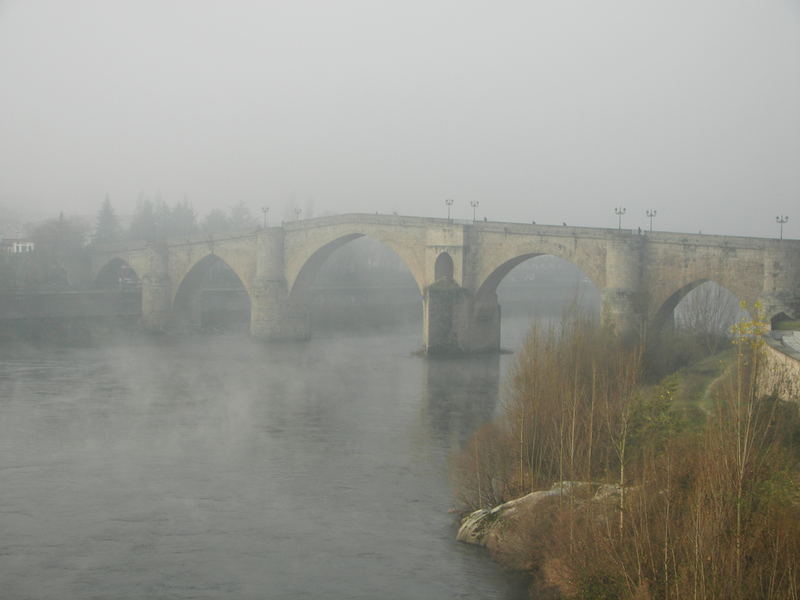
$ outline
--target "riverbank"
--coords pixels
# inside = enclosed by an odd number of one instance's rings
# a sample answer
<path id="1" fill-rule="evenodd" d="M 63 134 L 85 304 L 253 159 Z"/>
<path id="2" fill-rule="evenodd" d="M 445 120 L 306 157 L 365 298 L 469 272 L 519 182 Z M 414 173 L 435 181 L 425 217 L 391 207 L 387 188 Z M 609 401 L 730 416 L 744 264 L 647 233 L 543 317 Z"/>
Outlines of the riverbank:
<path id="1" fill-rule="evenodd" d="M 798 464 L 800 424 L 797 404 L 759 393 L 758 381 L 766 376 L 762 337 L 753 334 L 764 326 L 757 322 L 742 325 L 734 350 L 702 360 L 655 383 L 644 382 L 641 354 L 583 323 L 566 324 L 561 335 L 534 330 L 509 377 L 505 413 L 499 420 L 480 429 L 453 462 L 460 499 L 471 509 L 462 522 L 459 539 L 485 546 L 498 562 L 530 575 L 535 597 L 647 599 L 687 597 L 700 590 L 698 598 L 783 598 L 800 583 L 795 566 L 800 558 L 800 468 Z"/>

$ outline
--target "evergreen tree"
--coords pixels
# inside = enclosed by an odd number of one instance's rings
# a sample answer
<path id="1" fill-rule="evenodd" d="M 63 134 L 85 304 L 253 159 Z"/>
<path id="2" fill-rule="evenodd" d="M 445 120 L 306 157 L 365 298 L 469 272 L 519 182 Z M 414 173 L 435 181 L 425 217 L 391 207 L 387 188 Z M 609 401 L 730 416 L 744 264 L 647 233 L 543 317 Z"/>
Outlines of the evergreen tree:
<path id="1" fill-rule="evenodd" d="M 101 206 L 98 212 L 95 231 L 92 240 L 95 244 L 113 243 L 120 240 L 120 226 L 117 218 L 109 198 L 106 197 Z"/>
<path id="2" fill-rule="evenodd" d="M 169 211 L 166 226 L 166 233 L 167 237 L 188 235 L 198 231 L 196 216 L 194 209 L 187 199 L 183 201 L 175 204 Z"/>
<path id="3" fill-rule="evenodd" d="M 153 203 L 149 200 L 140 200 L 137 204 L 136 211 L 133 217 L 129 230 L 128 237 L 132 240 L 143 240 L 150 241 L 158 239 L 160 233 L 156 217 L 155 209 Z"/>
<path id="4" fill-rule="evenodd" d="M 155 236 L 156 239 L 165 239 L 171 235 L 171 208 L 161 199 L 159 194 L 159 197 L 154 204 Z"/>
<path id="5" fill-rule="evenodd" d="M 204 219 L 202 227 L 203 231 L 207 233 L 224 233 L 232 230 L 232 224 L 230 219 L 225 212 L 219 209 L 213 209 Z"/>
<path id="6" fill-rule="evenodd" d="M 130 227 L 129 238 L 136 240 L 161 240 L 172 237 L 188 235 L 198 231 L 196 214 L 191 204 L 186 200 L 171 206 L 159 199 L 155 203 L 149 200 L 140 201 Z"/>
<path id="7" fill-rule="evenodd" d="M 238 231 L 256 228 L 258 224 L 256 219 L 245 202 L 241 201 L 230 208 L 230 221 L 233 230 Z"/>
<path id="8" fill-rule="evenodd" d="M 35 243 L 35 250 L 31 255 L 31 264 L 28 265 L 27 284 L 35 289 L 63 289 L 69 284 L 67 271 L 83 263 L 86 257 L 85 248 L 90 229 L 90 225 L 78 219 L 66 218 L 62 211 L 57 219 L 53 219 L 43 222 L 32 229 L 30 236 Z"/>

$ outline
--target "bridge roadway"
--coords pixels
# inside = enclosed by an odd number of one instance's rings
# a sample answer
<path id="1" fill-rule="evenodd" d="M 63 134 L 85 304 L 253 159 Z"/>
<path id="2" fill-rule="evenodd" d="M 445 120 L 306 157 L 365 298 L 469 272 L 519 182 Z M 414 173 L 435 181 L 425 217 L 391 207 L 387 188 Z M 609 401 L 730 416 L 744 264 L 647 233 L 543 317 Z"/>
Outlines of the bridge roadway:
<path id="1" fill-rule="evenodd" d="M 142 285 L 142 323 L 148 330 L 165 331 L 176 313 L 196 310 L 199 285 L 208 269 L 219 259 L 235 272 L 251 299 L 251 335 L 268 340 L 305 339 L 310 336 L 308 312 L 309 290 L 320 267 L 335 249 L 361 236 L 369 236 L 391 247 L 407 265 L 423 299 L 423 344 L 428 353 L 492 352 L 500 348 L 500 312 L 496 292 L 498 284 L 518 264 L 537 255 L 553 255 L 568 260 L 582 270 L 602 294 L 602 320 L 622 335 L 637 335 L 649 327 L 659 327 L 668 320 L 680 299 L 696 286 L 711 279 L 750 304 L 760 300 L 769 318 L 782 313 L 791 318 L 800 318 L 800 240 L 790 240 L 495 222 L 464 223 L 440 219 L 391 215 L 347 214 L 298 221 L 233 235 L 197 237 L 93 249 L 85 280 L 97 280 L 126 265 L 135 271 Z"/>

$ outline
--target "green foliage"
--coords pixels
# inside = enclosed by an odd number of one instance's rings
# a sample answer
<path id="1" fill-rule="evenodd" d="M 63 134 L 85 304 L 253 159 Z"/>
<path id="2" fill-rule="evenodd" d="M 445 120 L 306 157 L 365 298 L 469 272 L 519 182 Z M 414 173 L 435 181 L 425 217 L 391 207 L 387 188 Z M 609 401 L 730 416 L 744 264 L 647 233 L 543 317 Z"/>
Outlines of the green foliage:
<path id="1" fill-rule="evenodd" d="M 220 209 L 213 209 L 204 218 L 201 225 L 198 225 L 197 215 L 192 205 L 187 199 L 170 205 L 158 199 L 155 203 L 146 199 L 138 202 L 127 237 L 132 240 L 159 240 L 192 235 L 202 231 L 209 234 L 221 234 L 256 229 L 258 222 L 245 202 L 240 202 L 230 208 L 227 212 Z"/>
<path id="2" fill-rule="evenodd" d="M 739 349 L 740 353 L 748 350 L 753 351 L 757 351 L 764 347 L 764 341 L 763 337 L 770 329 L 770 325 L 765 319 L 763 307 L 760 302 L 755 302 L 752 308 L 754 314 L 752 319 L 739 321 L 732 326 L 733 342 Z M 743 301 L 740 305 L 743 310 L 747 309 L 747 304 Z"/>
<path id="3" fill-rule="evenodd" d="M 166 208 L 165 215 L 165 222 L 163 226 L 164 234 L 167 237 L 180 236 L 189 235 L 197 231 L 196 213 L 188 200 L 184 200 L 175 204 L 172 208 Z"/>
<path id="4" fill-rule="evenodd" d="M 217 233 L 223 233 L 231 231 L 233 228 L 231 221 L 224 211 L 217 209 L 213 209 L 205 218 L 202 225 L 202 229 L 204 232 L 212 234 Z"/>
<path id="5" fill-rule="evenodd" d="M 686 423 L 681 413 L 675 409 L 674 403 L 678 387 L 678 378 L 674 375 L 666 377 L 656 388 L 640 397 L 639 401 L 634 404 L 632 411 L 630 430 L 630 448 L 645 448 L 662 449 L 668 440 L 685 428 Z"/>
<path id="6" fill-rule="evenodd" d="M 252 214 L 249 208 L 245 202 L 241 201 L 232 207 L 229 212 L 229 220 L 233 231 L 243 231 L 257 227 L 257 220 Z"/>
<path id="7" fill-rule="evenodd" d="M 137 205 L 129 230 L 128 235 L 129 239 L 136 240 L 145 240 L 149 241 L 157 239 L 160 234 L 153 203 L 149 200 L 140 200 Z"/>
<path id="8" fill-rule="evenodd" d="M 103 202 L 98 212 L 97 216 L 96 225 L 92 240 L 96 244 L 103 244 L 116 242 L 120 240 L 121 234 L 121 229 L 117 218 L 108 196 Z"/>
<path id="9" fill-rule="evenodd" d="M 201 228 L 204 232 L 211 233 L 218 233 L 241 232 L 255 229 L 258 225 L 258 221 L 253 215 L 248 206 L 245 202 L 239 202 L 230 208 L 227 213 L 220 209 L 216 208 L 209 212 L 204 219 Z"/>
<path id="10" fill-rule="evenodd" d="M 150 241 L 166 239 L 172 237 L 191 235 L 198 231 L 196 214 L 191 204 L 186 200 L 176 203 L 171 207 L 160 199 L 154 203 L 149 200 L 143 200 L 138 203 L 128 234 L 128 238 L 134 240 L 145 240 Z"/>
<path id="11" fill-rule="evenodd" d="M 35 251 L 21 257 L 17 264 L 17 287 L 22 290 L 57 290 L 66 289 L 70 284 L 67 273 L 86 260 L 86 245 L 88 234 L 88 226 L 80 220 L 66 217 L 62 214 L 56 219 L 51 219 L 34 227 L 29 236 L 35 242 Z"/>

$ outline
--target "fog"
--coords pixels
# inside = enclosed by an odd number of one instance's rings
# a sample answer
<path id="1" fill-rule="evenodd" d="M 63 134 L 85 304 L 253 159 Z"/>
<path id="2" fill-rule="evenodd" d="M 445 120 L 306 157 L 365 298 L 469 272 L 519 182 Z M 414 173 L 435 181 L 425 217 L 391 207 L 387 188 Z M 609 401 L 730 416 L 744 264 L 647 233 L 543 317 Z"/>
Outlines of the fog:
<path id="1" fill-rule="evenodd" d="M 797 238 L 794 208 L 800 195 L 800 11 L 799 0 L 554 1 L 493 3 L 470 1 L 213 2 L 209 0 L 0 0 L 0 238 L 33 231 L 35 250 L 0 255 L 0 573 L 4 598 L 522 598 L 526 592 L 480 550 L 457 543 L 449 461 L 473 433 L 503 411 L 503 382 L 516 357 L 508 352 L 457 358 L 421 358 L 423 304 L 414 275 L 390 248 L 365 237 L 338 248 L 309 287 L 310 342 L 263 343 L 249 337 L 252 305 L 247 285 L 213 248 L 170 293 L 163 332 L 147 335 L 141 328 L 147 276 L 118 258 L 81 290 L 70 283 L 67 265 L 84 260 L 95 216 L 107 197 L 119 219 L 118 238 L 133 237 L 130 217 L 139 205 L 168 206 L 214 236 L 203 218 L 213 209 L 239 208 L 220 217 L 256 229 L 267 206 L 270 226 L 287 219 L 357 211 L 445 217 L 449 198 L 454 219 L 476 219 L 617 227 L 616 207 L 626 207 L 622 228 L 650 227 L 644 210 L 657 210 L 654 229 L 777 237 L 776 215 L 792 215 L 783 235 Z M 588 275 L 559 257 L 538 256 L 516 267 L 497 288 L 503 349 L 518 350 L 532 321 L 556 322 L 574 302 L 597 317 L 601 294 Z M 672 322 L 683 327 L 698 312 L 684 304 Z M 160 220 L 148 239 L 166 235 Z"/>
<path id="2" fill-rule="evenodd" d="M 175 295 L 174 322 L 166 336 L 144 335 L 134 314 L 71 316 L 49 314 L 48 318 L 0 319 L 0 528 L 0 563 L 4 598 L 346 598 L 461 598 L 517 600 L 527 596 L 524 582 L 493 564 L 482 550 L 455 542 L 457 501 L 451 489 L 449 461 L 473 432 L 502 411 L 501 386 L 515 357 L 508 353 L 456 358 L 425 359 L 415 353 L 422 340 L 422 301 L 415 281 L 401 259 L 387 246 L 365 237 L 341 246 L 322 266 L 312 288 L 310 342 L 264 343 L 248 337 L 249 303 L 242 281 L 218 258 L 201 261 Z M 600 294 L 577 267 L 554 256 L 539 256 L 516 267 L 498 288 L 498 300 L 508 309 L 502 321 L 504 346 L 518 349 L 533 319 L 557 320 L 574 298 L 597 314 Z M 113 260 L 94 291 L 142 301 L 133 270 Z M 80 292 L 61 292 L 66 297 L 81 297 Z"/>
<path id="3" fill-rule="evenodd" d="M 93 216 L 107 194 L 120 215 L 131 214 L 138 199 L 189 200 L 200 214 L 244 200 L 254 212 L 268 205 L 279 218 L 289 204 L 309 208 L 305 213 L 386 212 L 445 217 L 444 198 L 454 198 L 454 217 L 471 218 L 470 202 L 479 201 L 478 215 L 487 219 L 615 227 L 614 206 L 627 207 L 623 227 L 646 227 L 645 209 L 657 209 L 655 229 L 775 236 L 775 214 L 791 214 L 800 194 L 800 8 L 798 0 L 709 0 L 589 2 L 367 2 L 262 2 L 59 0 L 5 0 L 0 7 L 0 221 L 26 221 L 66 213 Z M 784 234 L 796 238 L 791 219 Z"/>
<path id="4" fill-rule="evenodd" d="M 183 337 L 142 345 L 113 343 L 100 348 L 0 348 L 0 472 L 3 476 L 0 553 L 4 598 L 320 598 L 522 598 L 510 578 L 478 551 L 455 542 L 447 473 L 447 457 L 459 440 L 491 415 L 497 401 L 498 359 L 442 362 L 431 368 L 408 353 L 409 336 L 396 333 L 390 336 L 354 337 L 275 347 L 222 336 L 204 342 Z"/>

